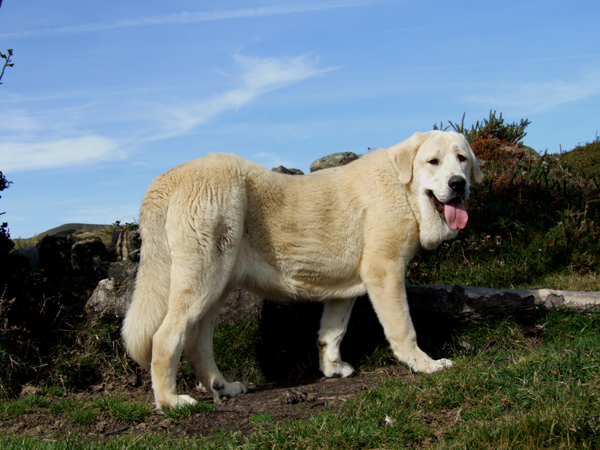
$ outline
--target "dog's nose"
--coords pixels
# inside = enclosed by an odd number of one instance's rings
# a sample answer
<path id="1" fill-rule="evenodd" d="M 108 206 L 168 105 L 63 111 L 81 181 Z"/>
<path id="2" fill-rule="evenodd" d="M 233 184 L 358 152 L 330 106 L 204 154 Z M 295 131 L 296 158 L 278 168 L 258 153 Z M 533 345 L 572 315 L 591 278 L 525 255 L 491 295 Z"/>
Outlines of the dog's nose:
<path id="1" fill-rule="evenodd" d="M 456 192 L 460 192 L 463 191 L 466 185 L 466 181 L 463 177 L 459 176 L 453 176 L 448 180 L 448 185 L 452 190 Z"/>

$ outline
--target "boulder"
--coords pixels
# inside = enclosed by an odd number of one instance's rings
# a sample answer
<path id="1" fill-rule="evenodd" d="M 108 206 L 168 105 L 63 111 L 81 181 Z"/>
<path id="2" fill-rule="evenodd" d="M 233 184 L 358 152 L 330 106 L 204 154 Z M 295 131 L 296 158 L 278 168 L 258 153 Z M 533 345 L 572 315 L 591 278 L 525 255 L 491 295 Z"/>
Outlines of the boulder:
<path id="1" fill-rule="evenodd" d="M 71 246 L 70 264 L 72 272 L 81 273 L 92 273 L 99 269 L 105 256 L 106 248 L 102 240 L 94 234 L 87 232 L 77 232 L 69 235 L 67 241 Z"/>
<path id="2" fill-rule="evenodd" d="M 24 248 L 18 249 L 12 252 L 8 256 L 8 262 L 16 267 L 29 269 L 33 269 L 37 268 L 40 264 L 40 257 L 38 249 L 36 246 L 32 245 Z"/>
<path id="3" fill-rule="evenodd" d="M 357 154 L 350 152 L 344 152 L 340 153 L 334 153 L 318 159 L 313 162 L 310 167 L 310 171 L 313 172 L 324 169 L 334 167 L 341 166 L 349 163 L 360 158 Z"/>
<path id="4" fill-rule="evenodd" d="M 105 256 L 106 248 L 103 242 L 99 237 L 92 233 L 75 230 L 66 230 L 66 231 L 51 235 L 45 236 L 36 246 L 39 252 L 40 266 L 51 274 L 67 274 L 71 273 L 82 274 L 92 274 L 99 269 Z"/>
<path id="5" fill-rule="evenodd" d="M 141 236 L 139 230 L 134 230 L 118 229 L 113 232 L 112 240 L 106 248 L 108 261 L 121 261 L 128 260 L 134 262 L 139 262 L 141 245 Z"/>
<path id="6" fill-rule="evenodd" d="M 91 318 L 100 318 L 110 316 L 123 316 L 130 304 L 135 282 L 135 277 L 138 268 L 138 264 L 128 260 L 111 263 L 107 271 L 108 278 L 100 280 L 85 306 L 86 311 Z"/>
<path id="7" fill-rule="evenodd" d="M 71 229 L 55 234 L 47 235 L 36 245 L 39 252 L 40 260 L 40 266 L 51 274 L 70 272 L 70 266 L 71 250 L 72 244 L 69 243 L 68 236 L 78 231 Z"/>
<path id="8" fill-rule="evenodd" d="M 537 161 L 541 160 L 541 155 L 537 151 L 530 147 L 523 145 L 518 146 L 502 146 L 503 150 L 504 150 L 512 154 L 515 158 L 519 159 L 523 159 L 533 161 Z"/>
<path id="9" fill-rule="evenodd" d="M 111 316 L 122 317 L 128 309 L 133 294 L 138 264 L 130 261 L 126 260 L 111 263 L 107 271 L 108 278 L 100 280 L 85 306 L 87 314 L 93 319 Z M 252 319 L 260 315 L 262 309 L 263 299 L 251 293 L 238 288 L 231 291 L 221 307 L 218 322 L 222 324 L 231 324 Z"/>
<path id="10" fill-rule="evenodd" d="M 289 168 L 289 169 L 281 165 L 279 166 L 271 169 L 273 172 L 285 174 L 290 175 L 304 175 L 304 173 L 302 170 L 293 168 Z"/>

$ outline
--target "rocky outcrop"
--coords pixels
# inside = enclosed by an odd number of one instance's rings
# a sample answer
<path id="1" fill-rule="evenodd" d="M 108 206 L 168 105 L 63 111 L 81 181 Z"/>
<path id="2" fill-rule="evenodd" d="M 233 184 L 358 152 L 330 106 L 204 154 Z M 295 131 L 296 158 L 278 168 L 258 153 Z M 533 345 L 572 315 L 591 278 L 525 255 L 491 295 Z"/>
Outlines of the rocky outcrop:
<path id="1" fill-rule="evenodd" d="M 523 145 L 518 146 L 502 146 L 503 150 L 511 154 L 514 158 L 532 161 L 537 161 L 541 160 L 541 155 L 537 151 L 530 147 Z"/>
<path id="2" fill-rule="evenodd" d="M 134 287 L 138 264 L 129 260 L 122 260 L 110 264 L 107 271 L 107 277 L 99 281 L 93 293 L 85 305 L 85 310 L 91 318 L 101 318 L 109 316 L 113 316 L 122 317 L 126 311 L 130 302 Z"/>
<path id="3" fill-rule="evenodd" d="M 350 152 L 344 152 L 340 153 L 334 153 L 318 159 L 313 162 L 310 167 L 310 171 L 313 172 L 324 169 L 334 167 L 341 166 L 349 163 L 360 158 L 357 154 Z"/>
<path id="4" fill-rule="evenodd" d="M 19 268 L 28 269 L 35 269 L 39 267 L 40 263 L 40 258 L 38 248 L 34 245 L 15 250 L 8 255 L 7 257 L 9 264 Z"/>
<path id="5" fill-rule="evenodd" d="M 105 257 L 106 247 L 100 238 L 94 234 L 87 232 L 75 230 L 67 230 L 65 231 L 51 235 L 46 235 L 37 245 L 40 261 L 40 267 L 52 274 L 91 274 L 99 269 Z"/>
<path id="6" fill-rule="evenodd" d="M 111 263 L 107 271 L 108 278 L 100 280 L 96 288 L 86 304 L 85 309 L 88 315 L 94 319 L 102 318 L 110 316 L 121 317 L 125 314 L 131 301 L 135 284 L 135 277 L 139 264 L 127 260 Z M 241 289 L 234 289 L 228 296 L 221 308 L 218 323 L 232 324 L 241 321 L 251 320 L 261 314 L 263 302 L 262 298 Z"/>
<path id="7" fill-rule="evenodd" d="M 116 229 L 113 233 L 112 239 L 106 249 L 108 261 L 123 261 L 127 260 L 135 262 L 139 262 L 141 245 L 141 238 L 139 230 Z"/>
<path id="8" fill-rule="evenodd" d="M 271 169 L 273 172 L 285 174 L 290 175 L 304 175 L 304 173 L 302 170 L 293 168 L 289 168 L 289 169 L 281 165 L 279 166 Z"/>

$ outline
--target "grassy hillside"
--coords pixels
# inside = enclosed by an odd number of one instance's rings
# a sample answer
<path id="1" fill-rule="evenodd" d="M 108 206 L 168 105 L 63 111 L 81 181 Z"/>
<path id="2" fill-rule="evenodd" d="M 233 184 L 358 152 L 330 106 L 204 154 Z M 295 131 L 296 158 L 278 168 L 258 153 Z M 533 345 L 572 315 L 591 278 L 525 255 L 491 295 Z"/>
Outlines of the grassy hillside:
<path id="1" fill-rule="evenodd" d="M 474 285 L 493 288 L 513 288 L 540 287 L 571 290 L 599 290 L 598 271 L 600 260 L 600 189 L 596 179 L 600 160 L 600 141 L 595 141 L 561 154 L 545 154 L 538 160 L 531 160 L 521 154 L 504 150 L 504 145 L 519 146 L 519 142 L 500 139 L 493 133 L 489 133 L 484 122 L 480 134 L 472 133 L 472 146 L 482 163 L 485 179 L 482 186 L 473 182 L 471 196 L 466 205 L 469 215 L 469 223 L 455 240 L 444 243 L 434 251 L 421 251 L 410 264 L 406 283 L 413 284 Z"/>

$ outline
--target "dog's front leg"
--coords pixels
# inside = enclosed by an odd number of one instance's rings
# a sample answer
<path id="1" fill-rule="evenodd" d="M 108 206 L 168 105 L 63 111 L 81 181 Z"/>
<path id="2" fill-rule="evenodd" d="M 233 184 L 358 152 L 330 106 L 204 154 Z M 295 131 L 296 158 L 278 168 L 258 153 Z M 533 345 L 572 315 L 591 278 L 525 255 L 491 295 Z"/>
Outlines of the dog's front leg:
<path id="1" fill-rule="evenodd" d="M 434 360 L 418 347 L 416 333 L 410 315 L 404 283 L 404 264 L 400 261 L 392 261 L 378 260 L 364 266 L 363 280 L 367 288 L 370 299 L 387 338 L 397 359 L 406 364 L 415 372 L 433 373 L 453 364 L 449 359 Z"/>
<path id="2" fill-rule="evenodd" d="M 356 299 L 333 299 L 325 301 L 321 322 L 321 326 L 318 335 L 318 341 L 320 356 L 320 369 L 326 377 L 346 377 L 352 374 L 354 370 L 350 364 L 346 363 L 341 360 L 340 346 L 346 332 L 351 312 Z"/>

